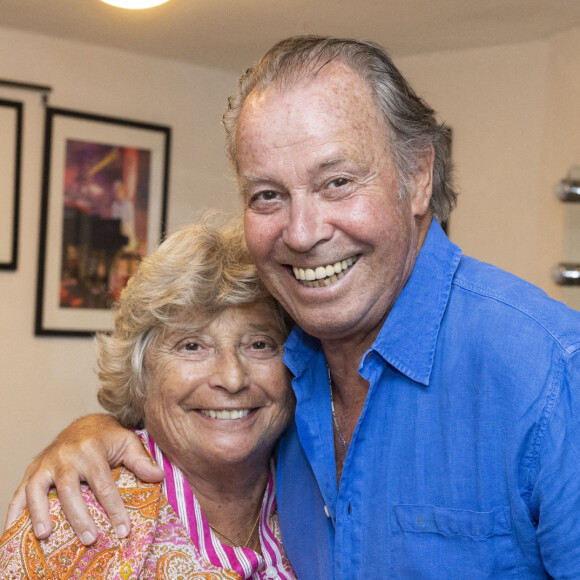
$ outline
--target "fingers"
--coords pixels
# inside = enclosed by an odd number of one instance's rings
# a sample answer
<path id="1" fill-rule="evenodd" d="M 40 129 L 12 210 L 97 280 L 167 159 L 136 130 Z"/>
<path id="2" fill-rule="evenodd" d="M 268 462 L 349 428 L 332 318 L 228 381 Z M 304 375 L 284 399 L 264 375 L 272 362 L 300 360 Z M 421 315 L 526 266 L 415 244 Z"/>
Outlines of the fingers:
<path id="1" fill-rule="evenodd" d="M 51 487 L 56 486 L 60 504 L 71 526 L 83 544 L 88 545 L 93 544 L 97 537 L 97 531 L 96 526 L 90 515 L 81 491 L 79 474 L 75 469 L 67 465 L 59 466 L 54 470 L 47 466 L 47 460 L 55 456 L 55 451 L 50 446 L 43 453 L 28 469 L 24 479 L 15 495 L 20 503 L 22 491 L 24 491 L 26 505 L 28 508 L 35 536 L 39 539 L 45 539 L 49 537 L 54 527 L 50 516 L 48 495 Z"/>
<path id="2" fill-rule="evenodd" d="M 24 491 L 19 487 L 13 497 L 9 505 L 5 521 L 4 530 L 5 532 L 16 521 L 26 506 L 26 502 L 25 495 Z"/>
<path id="3" fill-rule="evenodd" d="M 46 450 L 41 458 L 46 462 L 56 466 L 52 469 L 45 467 L 41 463 L 31 475 L 25 487 L 27 503 L 35 534 L 40 539 L 47 538 L 52 530 L 52 522 L 48 509 L 48 492 L 52 484 L 57 490 L 60 505 L 71 527 L 83 544 L 90 545 L 96 541 L 98 531 L 81 490 L 81 481 L 86 481 L 95 496 L 107 513 L 115 530 L 119 537 L 126 537 L 130 530 L 130 519 L 120 496 L 107 460 L 107 454 L 97 442 L 89 441 L 81 444 L 75 450 L 77 462 L 73 464 L 69 456 L 70 451 L 66 446 Z"/>
<path id="4" fill-rule="evenodd" d="M 106 512 L 119 538 L 128 536 L 130 530 L 130 519 L 114 481 L 108 464 L 94 463 L 87 475 L 87 480 L 96 497 Z M 144 481 L 154 483 L 162 481 L 164 477 L 164 472 L 154 464 L 137 435 L 129 431 L 124 431 L 125 439 L 116 451 L 111 456 L 112 445 L 109 449 L 109 464 L 118 465 L 122 464 Z"/>
<path id="5" fill-rule="evenodd" d="M 102 462 L 98 461 L 91 465 L 86 474 L 86 479 L 95 496 L 107 514 L 116 533 L 119 538 L 123 538 L 129 535 L 131 525 L 129 515 L 125 507 L 114 479 L 111 469 L 106 461 Z M 83 517 L 83 523 L 82 530 L 78 530 L 73 527 L 83 542 L 79 532 L 90 532 L 91 528 L 88 527 L 88 523 Z M 81 506 L 75 506 L 75 514 L 77 513 L 76 508 Z"/>
<path id="6" fill-rule="evenodd" d="M 24 488 L 26 504 L 28 508 L 34 532 L 38 539 L 47 539 L 52 531 L 53 525 L 49 510 L 48 494 L 52 484 L 52 478 L 48 472 L 37 469 L 30 476 Z"/>
<path id="7" fill-rule="evenodd" d="M 111 468 L 123 464 L 144 481 L 157 482 L 163 480 L 164 474 L 162 470 L 154 466 L 138 437 L 133 433 L 124 429 L 110 430 L 109 435 L 114 435 L 111 441 L 104 437 L 101 441 L 91 438 L 75 445 L 75 457 L 84 459 L 77 461 L 76 467 L 55 475 L 55 482 L 63 510 L 73 529 L 81 541 L 86 545 L 95 542 L 97 530 L 79 490 L 79 477 L 88 484 L 97 500 L 105 511 L 118 537 L 123 538 L 130 534 L 131 525 L 129 516 L 114 480 Z"/>
<path id="8" fill-rule="evenodd" d="M 96 525 L 89 512 L 85 499 L 82 495 L 78 472 L 72 469 L 59 473 L 55 480 L 55 484 L 57 488 L 60 504 L 69 523 L 77 536 L 84 545 L 90 545 L 96 541 L 98 531 Z M 98 475 L 93 471 L 84 477 L 98 499 L 97 489 L 105 489 L 109 486 L 113 486 L 122 506 L 122 502 L 119 496 L 109 467 L 106 464 L 106 469 L 96 469 Z M 126 529 L 125 538 L 129 528 L 125 522 Z M 126 520 L 130 519 L 127 514 Z"/>
<path id="9" fill-rule="evenodd" d="M 145 482 L 154 483 L 162 481 L 164 477 L 164 473 L 162 469 L 156 466 L 151 458 L 147 453 L 138 437 L 132 433 L 129 433 L 126 442 L 122 451 L 122 456 L 120 462 L 124 465 L 131 471 L 136 474 L 138 478 Z"/>
<path id="10" fill-rule="evenodd" d="M 112 525 L 119 537 L 126 537 L 130 531 L 130 520 L 112 475 L 111 468 L 123 464 L 144 481 L 152 483 L 162 481 L 164 472 L 154 465 L 137 436 L 133 433 L 124 429 L 112 418 L 106 415 L 92 415 L 77 421 L 62 432 L 57 438 L 27 469 L 24 477 L 11 502 L 6 519 L 6 527 L 16 520 L 27 504 L 35 534 L 40 539 L 45 539 L 50 535 L 53 526 L 49 511 L 48 493 L 52 485 L 56 487 L 61 506 L 73 530 L 85 545 L 93 544 L 97 536 L 97 528 L 90 514 L 80 488 L 80 481 L 86 481 L 109 517 Z"/>
<path id="11" fill-rule="evenodd" d="M 9 505 L 5 521 L 4 531 L 6 530 L 15 522 L 26 507 L 26 495 L 25 488 L 34 464 L 31 464 L 26 470 L 24 476 L 17 489 Z M 44 524 L 45 526 L 49 523 L 44 519 Z"/>

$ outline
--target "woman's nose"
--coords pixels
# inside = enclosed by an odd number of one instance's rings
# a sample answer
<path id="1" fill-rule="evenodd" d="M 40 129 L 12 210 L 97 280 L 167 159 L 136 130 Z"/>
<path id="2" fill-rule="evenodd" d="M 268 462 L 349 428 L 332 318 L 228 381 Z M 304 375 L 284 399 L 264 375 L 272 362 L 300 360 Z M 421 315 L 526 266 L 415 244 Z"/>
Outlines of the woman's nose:
<path id="1" fill-rule="evenodd" d="M 221 387 L 231 393 L 238 392 L 246 387 L 246 373 L 245 368 L 236 351 L 232 349 L 226 349 L 220 351 L 215 358 L 213 366 L 211 380 L 212 386 Z"/>

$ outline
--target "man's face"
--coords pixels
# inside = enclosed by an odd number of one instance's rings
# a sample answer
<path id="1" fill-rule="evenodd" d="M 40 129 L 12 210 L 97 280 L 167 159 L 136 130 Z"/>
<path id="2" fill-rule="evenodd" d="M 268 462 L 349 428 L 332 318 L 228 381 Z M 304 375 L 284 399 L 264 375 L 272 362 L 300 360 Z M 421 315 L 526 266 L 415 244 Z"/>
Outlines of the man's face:
<path id="1" fill-rule="evenodd" d="M 322 340 L 372 340 L 411 273 L 421 243 L 428 227 L 428 207 L 431 191 L 432 158 L 428 156 L 418 172 L 414 190 L 400 200 L 398 175 L 390 151 L 385 128 L 366 85 L 351 69 L 339 62 L 334 62 L 321 70 L 318 75 L 282 92 L 272 86 L 264 92 L 251 93 L 241 110 L 236 141 L 238 175 L 244 206 L 246 241 L 264 282 L 303 329 Z"/>

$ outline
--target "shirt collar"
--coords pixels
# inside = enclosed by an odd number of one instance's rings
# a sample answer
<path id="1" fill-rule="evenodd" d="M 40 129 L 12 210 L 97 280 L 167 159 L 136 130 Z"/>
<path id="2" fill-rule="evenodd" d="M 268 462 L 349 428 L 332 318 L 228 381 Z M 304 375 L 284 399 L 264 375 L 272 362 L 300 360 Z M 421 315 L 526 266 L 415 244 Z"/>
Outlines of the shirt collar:
<path id="1" fill-rule="evenodd" d="M 461 257 L 461 250 L 449 241 L 437 221 L 433 219 L 425 241 L 422 247 L 410 277 L 394 305 L 376 340 L 371 349 L 377 352 L 383 359 L 409 378 L 426 386 L 429 384 L 437 338 L 442 318 L 448 302 L 452 281 Z M 285 363 L 295 376 L 301 375 L 312 359 L 321 349 L 320 341 L 306 333 L 296 325 L 286 342 Z"/>
<path id="2" fill-rule="evenodd" d="M 213 531 L 191 487 L 182 471 L 168 459 L 146 430 L 137 430 L 136 433 L 167 475 L 162 483 L 162 491 L 171 507 L 178 516 L 183 527 L 188 531 L 193 544 L 200 553 L 203 559 L 215 567 L 235 570 L 243 578 L 253 578 L 263 568 L 274 568 L 278 572 L 283 571 L 283 553 L 280 548 L 279 538 L 270 525 L 276 512 L 275 467 L 274 458 L 270 462 L 270 473 L 263 499 L 258 528 L 262 550 L 261 555 L 246 547 L 234 547 L 222 544 Z M 280 574 L 276 577 L 286 578 L 289 576 Z"/>
<path id="3" fill-rule="evenodd" d="M 395 303 L 372 348 L 387 362 L 411 379 L 424 385 L 428 385 L 432 369 L 436 344 L 441 322 L 449 297 L 453 278 L 461 257 L 461 250 L 449 241 L 437 221 L 433 219 L 427 236 L 408 281 Z"/>

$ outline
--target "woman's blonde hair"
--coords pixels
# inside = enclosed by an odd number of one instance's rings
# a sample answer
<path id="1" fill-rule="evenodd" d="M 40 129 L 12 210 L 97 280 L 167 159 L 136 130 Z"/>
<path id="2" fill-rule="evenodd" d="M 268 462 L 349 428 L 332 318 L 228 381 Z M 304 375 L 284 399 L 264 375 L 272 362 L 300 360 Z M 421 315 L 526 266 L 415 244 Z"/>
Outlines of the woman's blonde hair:
<path id="1" fill-rule="evenodd" d="M 261 282 L 245 246 L 241 219 L 237 218 L 218 225 L 207 216 L 202 222 L 182 228 L 164 241 L 155 252 L 144 258 L 114 306 L 115 327 L 112 334 L 97 334 L 98 362 L 98 375 L 102 385 L 98 393 L 98 402 L 127 428 L 142 427 L 144 418 L 143 410 L 147 386 L 146 352 L 149 346 L 169 328 L 177 328 L 191 321 L 207 321 L 226 308 L 259 302 L 269 304 L 284 336 L 288 334 L 291 324 L 290 319 Z"/>

